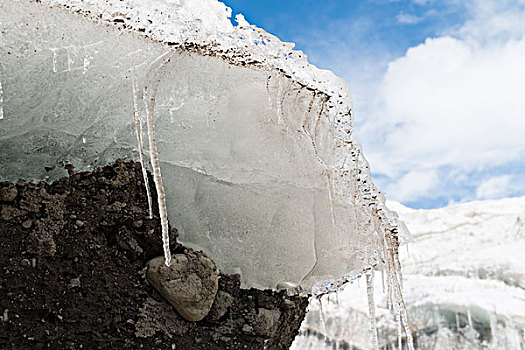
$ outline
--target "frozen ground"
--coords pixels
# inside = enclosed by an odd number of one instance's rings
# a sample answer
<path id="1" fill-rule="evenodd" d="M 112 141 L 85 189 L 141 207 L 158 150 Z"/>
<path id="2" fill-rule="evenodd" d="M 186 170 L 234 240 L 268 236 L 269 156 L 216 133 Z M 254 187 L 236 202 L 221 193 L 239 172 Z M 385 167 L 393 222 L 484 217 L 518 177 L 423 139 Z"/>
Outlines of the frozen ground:
<path id="1" fill-rule="evenodd" d="M 434 210 L 412 210 L 392 201 L 386 204 L 397 212 L 412 234 L 412 238 L 407 247 L 400 248 L 400 256 L 404 275 L 403 288 L 413 332 L 417 333 L 417 344 L 419 349 L 497 349 L 525 350 L 525 258 L 525 197 L 517 198 L 467 203 Z M 311 310 L 302 326 L 302 335 L 297 338 L 291 349 L 297 349 L 369 348 L 369 339 L 366 298 L 363 291 L 364 281 L 348 286 L 345 290 L 322 301 L 325 320 L 325 328 L 320 320 L 318 301 L 311 302 Z M 376 271 L 375 298 L 377 302 L 377 311 L 380 346 L 391 346 L 397 343 L 396 324 L 389 310 L 383 307 L 387 303 L 383 292 L 381 273 Z"/>

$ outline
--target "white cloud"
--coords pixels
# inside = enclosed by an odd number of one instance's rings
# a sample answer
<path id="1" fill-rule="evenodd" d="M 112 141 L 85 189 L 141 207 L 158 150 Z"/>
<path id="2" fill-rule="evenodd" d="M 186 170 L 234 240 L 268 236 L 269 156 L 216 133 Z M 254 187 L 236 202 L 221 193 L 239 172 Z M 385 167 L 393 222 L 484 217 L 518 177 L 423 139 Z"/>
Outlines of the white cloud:
<path id="1" fill-rule="evenodd" d="M 508 175 L 503 175 L 501 176 L 493 177 L 481 183 L 476 190 L 476 198 L 481 200 L 486 199 L 492 199 L 504 197 L 510 193 L 510 189 L 511 177 Z"/>
<path id="2" fill-rule="evenodd" d="M 525 30 L 525 0 L 471 0 L 464 2 L 471 13 L 471 18 L 464 23 L 465 24 L 456 32 L 466 40 L 486 44 L 493 40 L 497 44 L 510 38 L 518 39 L 523 37 Z"/>
<path id="3" fill-rule="evenodd" d="M 465 22 L 463 26 L 441 37 L 429 38 L 423 43 L 408 50 L 404 56 L 390 62 L 371 114 L 358 134 L 374 172 L 387 176 L 392 180 L 386 188 L 396 188 L 388 194 L 390 199 L 405 201 L 430 196 L 446 196 L 456 179 L 452 176 L 446 177 L 429 176 L 426 182 L 420 182 L 426 190 L 415 192 L 406 186 L 409 174 L 436 173 L 448 168 L 464 180 L 466 174 L 482 171 L 489 172 L 499 166 L 516 162 L 525 163 L 525 96 L 525 0 L 509 1 L 488 1 L 476 0 L 469 3 L 472 18 Z M 488 193 L 488 189 L 481 188 L 481 195 Z M 406 189 L 408 194 L 403 194 L 401 189 Z"/>
<path id="4" fill-rule="evenodd" d="M 387 186 L 386 193 L 389 198 L 396 198 L 397 201 L 408 202 L 416 200 L 421 196 L 425 196 L 428 192 L 434 188 L 438 180 L 436 172 L 432 170 L 416 170 L 409 172 L 403 176 L 398 181 Z"/>
<path id="5" fill-rule="evenodd" d="M 418 16 L 401 12 L 396 17 L 398 23 L 405 24 L 414 24 L 420 22 L 423 18 Z"/>

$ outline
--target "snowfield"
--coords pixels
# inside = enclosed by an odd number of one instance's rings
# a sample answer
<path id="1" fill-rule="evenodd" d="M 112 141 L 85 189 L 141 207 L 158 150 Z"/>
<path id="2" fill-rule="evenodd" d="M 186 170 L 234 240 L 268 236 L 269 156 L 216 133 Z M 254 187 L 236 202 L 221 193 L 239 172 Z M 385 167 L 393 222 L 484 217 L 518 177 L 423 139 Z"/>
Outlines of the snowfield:
<path id="1" fill-rule="evenodd" d="M 406 247 L 400 248 L 400 259 L 404 276 L 403 287 L 411 325 L 419 349 L 525 349 L 525 197 L 466 203 L 433 210 L 414 210 L 394 202 L 387 202 L 388 206 L 399 214 L 399 219 L 405 223 L 412 236 Z M 325 322 L 325 328 L 320 320 L 319 303 L 315 300 L 311 302 L 311 310 L 303 324 L 301 334 L 296 340 L 291 349 L 355 348 L 359 349 L 370 348 L 367 301 L 363 290 L 365 283 L 361 281 L 349 286 L 337 296 L 322 300 Z M 386 295 L 383 291 L 381 271 L 375 273 L 375 299 L 377 303 L 377 317 L 380 347 L 397 346 L 397 326 L 391 311 L 383 307 L 387 304 Z"/>

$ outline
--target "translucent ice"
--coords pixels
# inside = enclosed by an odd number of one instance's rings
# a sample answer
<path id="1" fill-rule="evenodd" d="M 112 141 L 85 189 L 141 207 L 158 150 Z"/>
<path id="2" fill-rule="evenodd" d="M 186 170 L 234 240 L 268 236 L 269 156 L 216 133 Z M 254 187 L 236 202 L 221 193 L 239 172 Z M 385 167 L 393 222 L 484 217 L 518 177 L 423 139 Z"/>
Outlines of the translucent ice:
<path id="1" fill-rule="evenodd" d="M 329 72 L 312 67 L 301 52 L 238 17 L 239 26 L 234 27 L 229 18 L 231 11 L 217 0 L 176 1 L 102 0 L 0 0 L 0 79 L 3 89 L 3 118 L 0 124 L 0 179 L 53 180 L 66 174 L 57 170 L 48 174 L 43 167 L 72 162 L 77 170 L 92 169 L 120 158 L 138 158 L 134 113 L 137 109 L 139 124 L 146 125 L 147 107 L 135 100 L 137 91 L 153 81 L 159 86 L 154 104 L 155 137 L 167 200 L 167 213 L 172 225 L 180 229 L 180 242 L 205 251 L 225 273 L 240 273 L 244 287 L 272 287 L 289 284 L 310 288 L 315 282 L 317 292 L 331 291 L 381 260 L 393 274 L 396 263 L 381 252 L 385 236 L 390 244 L 388 253 L 397 254 L 397 234 L 401 229 L 370 180 L 368 165 L 357 142 L 352 137 L 353 122 L 351 100 L 346 83 Z M 154 74 L 156 61 L 169 52 L 171 57 L 162 70 Z"/>

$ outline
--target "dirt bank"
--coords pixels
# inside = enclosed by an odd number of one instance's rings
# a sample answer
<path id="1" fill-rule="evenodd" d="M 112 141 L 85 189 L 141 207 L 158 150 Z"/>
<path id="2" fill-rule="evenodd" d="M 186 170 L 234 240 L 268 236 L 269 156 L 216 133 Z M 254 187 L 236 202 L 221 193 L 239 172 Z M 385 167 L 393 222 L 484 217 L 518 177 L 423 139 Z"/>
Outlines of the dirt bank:
<path id="1" fill-rule="evenodd" d="M 197 322 L 185 321 L 151 286 L 145 278 L 145 268 L 147 260 L 162 254 L 160 225 L 157 212 L 152 219 L 147 219 L 148 209 L 139 165 L 135 163 L 119 162 L 91 172 L 73 174 L 52 184 L 0 183 L 0 318 L 0 349 L 121 349 L 288 349 L 297 333 L 307 307 L 307 297 L 288 297 L 284 292 L 241 290 L 238 276 L 220 275 L 218 292 L 211 311 L 204 320 Z M 184 252 L 184 247 L 174 242 L 172 252 Z M 171 228 L 171 242 L 176 241 L 177 231 Z"/>

